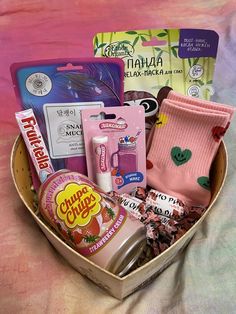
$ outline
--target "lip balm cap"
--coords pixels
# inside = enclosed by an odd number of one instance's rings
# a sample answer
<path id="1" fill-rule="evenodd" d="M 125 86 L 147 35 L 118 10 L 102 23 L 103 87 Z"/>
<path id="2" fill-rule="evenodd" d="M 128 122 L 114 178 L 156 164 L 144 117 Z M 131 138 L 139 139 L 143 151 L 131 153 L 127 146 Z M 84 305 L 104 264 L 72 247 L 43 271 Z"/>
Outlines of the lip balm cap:
<path id="1" fill-rule="evenodd" d="M 94 136 L 92 139 L 93 143 L 99 144 L 103 144 L 108 142 L 108 136 L 102 135 L 100 136 Z"/>

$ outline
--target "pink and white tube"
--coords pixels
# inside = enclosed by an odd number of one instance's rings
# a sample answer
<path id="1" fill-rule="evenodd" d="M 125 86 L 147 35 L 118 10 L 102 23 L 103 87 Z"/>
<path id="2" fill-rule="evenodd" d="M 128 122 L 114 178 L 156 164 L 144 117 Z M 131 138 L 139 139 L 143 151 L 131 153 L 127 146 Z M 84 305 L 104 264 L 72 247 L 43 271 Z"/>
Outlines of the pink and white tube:
<path id="1" fill-rule="evenodd" d="M 108 136 L 102 135 L 100 136 L 96 136 L 92 138 L 93 147 L 93 151 L 95 155 L 95 166 L 96 182 L 100 188 L 104 190 L 105 192 L 109 192 L 113 190 L 112 184 L 112 180 L 110 164 L 110 158 L 108 142 Z"/>

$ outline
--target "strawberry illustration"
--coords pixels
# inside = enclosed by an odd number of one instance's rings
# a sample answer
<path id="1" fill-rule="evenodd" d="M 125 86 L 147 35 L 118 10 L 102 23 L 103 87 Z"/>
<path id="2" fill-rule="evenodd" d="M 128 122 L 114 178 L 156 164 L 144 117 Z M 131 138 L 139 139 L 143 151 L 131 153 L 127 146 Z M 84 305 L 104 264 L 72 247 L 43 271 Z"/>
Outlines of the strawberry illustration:
<path id="1" fill-rule="evenodd" d="M 123 176 L 125 175 L 125 171 L 121 169 L 120 171 L 120 175 Z"/>
<path id="2" fill-rule="evenodd" d="M 117 168 L 113 168 L 112 172 L 111 173 L 112 176 L 116 176 L 118 169 Z"/>
<path id="3" fill-rule="evenodd" d="M 123 180 L 122 177 L 118 177 L 115 179 L 115 183 L 118 185 L 122 185 L 123 184 Z"/>
<path id="4" fill-rule="evenodd" d="M 83 233 L 82 231 L 84 241 L 88 243 L 97 242 L 95 241 L 99 238 L 100 228 L 99 224 L 96 218 L 94 217 L 88 225 L 84 227 Z"/>
<path id="5" fill-rule="evenodd" d="M 68 232 L 67 234 L 66 230 L 62 229 L 61 232 L 64 238 L 68 239 Z"/>
<path id="6" fill-rule="evenodd" d="M 101 213 L 103 221 L 103 223 L 107 223 L 109 221 L 114 219 L 115 215 L 114 210 L 113 212 L 112 208 L 106 206 L 102 208 Z"/>
<path id="7" fill-rule="evenodd" d="M 74 241 L 77 245 L 78 244 L 82 241 L 83 237 L 82 233 L 77 232 L 79 231 L 74 231 L 73 234 Z"/>

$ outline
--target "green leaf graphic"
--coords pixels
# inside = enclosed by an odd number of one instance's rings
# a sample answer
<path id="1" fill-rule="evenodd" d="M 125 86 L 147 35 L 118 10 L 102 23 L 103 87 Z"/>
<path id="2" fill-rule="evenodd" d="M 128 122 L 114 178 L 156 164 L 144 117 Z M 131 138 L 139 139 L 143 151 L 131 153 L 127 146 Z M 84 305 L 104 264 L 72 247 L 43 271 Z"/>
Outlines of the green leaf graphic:
<path id="1" fill-rule="evenodd" d="M 202 87 L 204 84 L 204 82 L 200 80 L 198 80 L 198 82 Z"/>
<path id="2" fill-rule="evenodd" d="M 99 45 L 98 48 L 102 48 L 102 47 L 106 46 L 106 43 L 103 43 Z"/>
<path id="3" fill-rule="evenodd" d="M 175 47 L 171 47 L 172 54 L 177 58 L 177 53 L 175 49 Z"/>
<path id="4" fill-rule="evenodd" d="M 113 208 L 107 208 L 107 212 L 110 218 L 114 220 L 115 216 L 115 214 L 113 210 L 111 209 Z"/>
<path id="5" fill-rule="evenodd" d="M 94 54 L 95 56 L 98 50 L 96 47 L 94 50 Z"/>
<path id="6" fill-rule="evenodd" d="M 144 60 L 144 57 L 140 55 L 137 55 L 140 60 Z M 144 66 L 144 62 L 141 67 L 139 68 L 143 68 Z"/>
<path id="7" fill-rule="evenodd" d="M 159 52 L 160 51 L 162 51 L 162 49 L 157 47 L 158 48 L 154 48 L 155 50 Z"/>
<path id="8" fill-rule="evenodd" d="M 98 37 L 96 35 L 95 40 L 95 46 L 98 47 Z"/>
<path id="9" fill-rule="evenodd" d="M 199 59 L 200 58 L 195 58 L 197 59 L 194 59 L 193 65 L 196 65 L 198 63 Z"/>
<path id="10" fill-rule="evenodd" d="M 168 34 L 164 32 L 163 32 L 156 35 L 159 37 L 164 37 Z"/>
<path id="11" fill-rule="evenodd" d="M 133 34 L 137 34 L 137 32 L 136 31 L 128 31 L 124 33 L 129 34 L 131 35 Z"/>
<path id="12" fill-rule="evenodd" d="M 143 41 L 147 41 L 147 40 L 144 36 L 140 36 L 141 40 Z"/>
<path id="13" fill-rule="evenodd" d="M 84 237 L 84 241 L 87 243 L 93 243 L 97 241 L 100 237 L 96 235 L 88 235 Z"/>
<path id="14" fill-rule="evenodd" d="M 164 51 L 162 50 L 161 49 L 156 58 L 157 60 L 160 56 L 161 58 L 161 54 L 162 55 Z"/>
<path id="15" fill-rule="evenodd" d="M 139 55 L 138 54 L 138 58 L 141 60 L 145 59 L 144 58 L 143 56 Z"/>
<path id="16" fill-rule="evenodd" d="M 135 46 L 139 39 L 139 36 L 138 36 L 134 39 L 133 46 Z"/>
<path id="17" fill-rule="evenodd" d="M 190 67 L 192 66 L 191 63 L 191 59 L 188 58 L 188 62 Z"/>
<path id="18" fill-rule="evenodd" d="M 212 84 L 213 82 L 214 81 L 210 80 L 205 84 Z"/>
<path id="19" fill-rule="evenodd" d="M 129 40 L 122 40 L 124 41 L 120 41 L 120 43 L 131 44 Z"/>

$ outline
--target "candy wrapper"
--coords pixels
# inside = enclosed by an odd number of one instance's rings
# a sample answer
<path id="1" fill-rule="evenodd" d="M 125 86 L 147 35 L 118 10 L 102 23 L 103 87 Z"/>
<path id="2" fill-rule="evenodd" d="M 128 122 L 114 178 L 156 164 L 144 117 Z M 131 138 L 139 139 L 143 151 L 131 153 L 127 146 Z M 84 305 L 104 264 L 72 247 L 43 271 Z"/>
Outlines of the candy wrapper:
<path id="1" fill-rule="evenodd" d="M 54 173 L 54 171 L 49 155 L 40 131 L 39 127 L 32 109 L 27 109 L 29 110 L 22 111 L 15 114 L 18 125 L 20 129 L 26 145 L 34 166 L 41 183 L 45 181 L 50 174 Z"/>
<path id="2" fill-rule="evenodd" d="M 179 200 L 166 194 L 161 193 L 155 190 L 146 191 L 146 190 L 139 187 L 132 193 L 140 196 L 142 199 L 129 195 L 130 194 L 113 195 L 127 211 L 137 219 L 138 219 L 147 227 L 147 243 L 152 248 L 154 256 L 157 256 L 174 243 L 185 233 L 190 229 L 197 220 L 201 217 L 205 210 L 203 207 L 189 207 Z"/>

